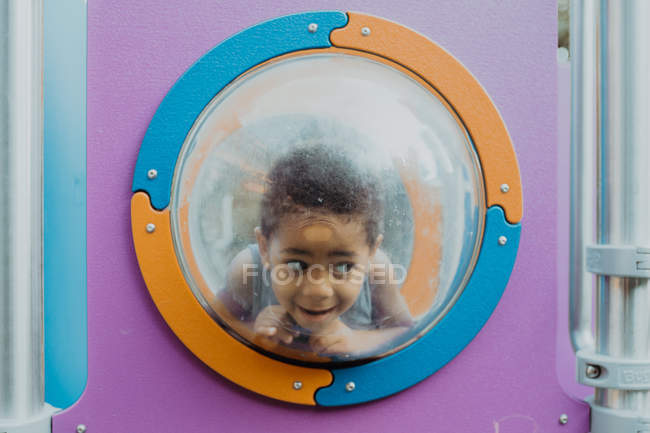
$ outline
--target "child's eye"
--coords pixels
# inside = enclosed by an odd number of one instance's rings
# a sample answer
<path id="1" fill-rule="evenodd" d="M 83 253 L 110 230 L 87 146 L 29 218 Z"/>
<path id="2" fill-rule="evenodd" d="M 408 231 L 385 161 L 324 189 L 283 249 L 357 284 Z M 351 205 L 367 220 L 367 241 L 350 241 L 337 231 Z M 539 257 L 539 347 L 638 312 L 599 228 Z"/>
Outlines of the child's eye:
<path id="1" fill-rule="evenodd" d="M 309 265 L 306 263 L 302 261 L 298 260 L 287 261 L 287 266 L 291 269 L 295 271 L 304 271 L 308 269 Z"/>
<path id="2" fill-rule="evenodd" d="M 338 263 L 333 266 L 333 271 L 338 274 L 346 274 L 348 273 L 354 268 L 355 264 L 350 262 L 341 262 L 343 263 Z"/>

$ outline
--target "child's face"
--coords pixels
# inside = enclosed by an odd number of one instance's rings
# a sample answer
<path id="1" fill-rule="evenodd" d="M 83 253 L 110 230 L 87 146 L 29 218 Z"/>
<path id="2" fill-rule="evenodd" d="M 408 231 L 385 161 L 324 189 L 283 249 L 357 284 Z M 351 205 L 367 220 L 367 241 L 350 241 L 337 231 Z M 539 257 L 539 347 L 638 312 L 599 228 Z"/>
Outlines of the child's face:
<path id="1" fill-rule="evenodd" d="M 290 214 L 285 217 L 271 235 L 266 239 L 258 228 L 256 234 L 263 263 L 272 270 L 272 287 L 279 302 L 301 327 L 308 329 L 314 333 L 326 333 L 329 326 L 354 304 L 360 292 L 371 259 L 382 240 L 381 234 L 372 245 L 368 244 L 365 226 L 361 218 L 321 213 L 306 212 L 305 214 Z"/>

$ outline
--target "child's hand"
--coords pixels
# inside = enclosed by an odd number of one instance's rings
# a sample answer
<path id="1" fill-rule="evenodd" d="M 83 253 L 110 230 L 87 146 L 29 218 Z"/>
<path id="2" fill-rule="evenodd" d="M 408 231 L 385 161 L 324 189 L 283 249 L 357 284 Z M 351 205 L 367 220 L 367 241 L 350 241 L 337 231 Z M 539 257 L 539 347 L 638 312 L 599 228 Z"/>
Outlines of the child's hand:
<path id="1" fill-rule="evenodd" d="M 272 346 L 274 346 L 281 342 L 287 345 L 292 344 L 294 337 L 298 336 L 298 331 L 293 329 L 294 325 L 293 321 L 282 306 L 278 305 L 270 305 L 263 309 L 258 315 L 254 324 L 254 330 L 255 334 L 264 338 L 264 340 Z"/>
<path id="2" fill-rule="evenodd" d="M 363 331 L 352 330 L 341 321 L 337 320 L 332 328 L 325 333 L 311 336 L 309 340 L 310 345 L 313 351 L 320 354 L 356 354 L 364 352 L 372 348 L 368 346 L 368 342 L 363 336 Z"/>
<path id="3" fill-rule="evenodd" d="M 408 327 L 397 327 L 385 329 L 365 330 L 357 330 L 351 329 L 340 320 L 336 320 L 328 330 L 317 335 L 312 335 L 309 340 L 310 345 L 313 351 L 320 354 L 339 354 L 359 355 L 371 353 L 385 346 L 388 342 L 401 335 L 409 329 Z"/>

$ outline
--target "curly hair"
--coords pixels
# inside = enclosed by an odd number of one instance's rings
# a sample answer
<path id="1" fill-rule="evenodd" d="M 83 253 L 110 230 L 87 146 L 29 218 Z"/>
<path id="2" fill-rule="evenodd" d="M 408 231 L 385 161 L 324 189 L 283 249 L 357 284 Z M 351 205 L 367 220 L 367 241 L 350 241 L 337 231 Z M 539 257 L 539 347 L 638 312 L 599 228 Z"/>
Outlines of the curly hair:
<path id="1" fill-rule="evenodd" d="M 384 206 L 383 190 L 379 177 L 373 170 L 364 167 L 356 161 L 364 155 L 354 157 L 342 148 L 317 144 L 307 146 L 297 147 L 277 160 L 268 173 L 266 186 L 261 205 L 261 230 L 264 236 L 269 237 L 285 215 L 312 210 L 362 218 L 365 226 L 368 244 L 372 245 L 383 230 Z"/>

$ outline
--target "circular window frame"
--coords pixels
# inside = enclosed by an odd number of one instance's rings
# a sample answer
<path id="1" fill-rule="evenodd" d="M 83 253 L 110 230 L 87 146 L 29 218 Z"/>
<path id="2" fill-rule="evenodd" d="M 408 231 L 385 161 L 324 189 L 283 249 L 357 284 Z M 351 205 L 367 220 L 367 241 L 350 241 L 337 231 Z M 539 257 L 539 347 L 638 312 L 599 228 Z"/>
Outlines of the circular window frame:
<path id="1" fill-rule="evenodd" d="M 411 344 L 439 322 L 460 296 L 475 266 L 483 233 L 486 209 L 485 202 L 485 188 L 479 160 L 465 126 L 444 98 L 422 78 L 402 66 L 382 57 L 367 53 L 336 47 L 301 50 L 276 57 L 251 68 L 224 87 L 204 109 L 195 122 L 180 150 L 172 182 L 170 198 L 172 233 L 177 257 L 191 290 L 209 314 L 239 340 L 251 344 L 254 349 L 271 358 L 308 367 L 321 367 L 326 364 L 328 368 L 346 367 L 363 364 L 375 359 L 392 354 Z M 200 271 L 196 255 L 191 251 L 184 253 L 183 245 L 191 245 L 187 224 L 189 208 L 177 209 L 184 200 L 179 192 L 181 183 L 191 189 L 197 178 L 185 179 L 182 174 L 183 160 L 196 150 L 189 150 L 189 145 L 213 103 L 218 105 L 228 98 L 227 94 L 248 78 L 270 66 L 276 66 L 285 61 L 298 58 L 308 61 L 311 56 L 318 58 L 323 55 L 358 57 L 391 69 L 409 79 L 438 101 L 457 125 L 464 138 L 478 184 L 477 194 L 479 213 L 479 221 L 475 228 L 477 233 L 470 259 L 458 288 L 433 318 L 427 314 L 434 303 L 436 292 L 419 290 L 438 276 L 439 268 L 430 265 L 441 260 L 441 249 L 431 248 L 440 234 L 435 223 L 440 221 L 440 208 L 430 209 L 419 207 L 413 216 L 414 221 L 413 232 L 427 233 L 417 239 L 412 248 L 408 274 L 401 286 L 401 291 L 413 316 L 427 316 L 426 323 L 382 353 L 363 358 L 343 359 L 332 362 L 328 357 L 303 352 L 280 345 L 270 350 L 258 345 L 254 332 L 241 324 L 214 294 Z M 408 168 L 403 167 L 398 171 L 411 203 L 418 203 L 427 191 L 416 182 Z M 199 151 L 202 159 L 208 158 L 207 152 Z"/>
<path id="2" fill-rule="evenodd" d="M 316 12 L 291 15 L 264 22 L 240 32 L 215 47 L 189 68 L 168 93 L 153 117 L 142 144 L 135 170 L 131 208 L 132 229 L 136 253 L 142 274 L 150 294 L 165 321 L 186 347 L 211 368 L 230 380 L 250 390 L 269 397 L 298 404 L 332 406 L 361 403 L 394 394 L 428 377 L 456 356 L 478 333 L 498 303 L 511 273 L 518 247 L 523 204 L 519 171 L 512 143 L 498 111 L 476 79 L 453 57 L 433 42 L 405 27 L 383 19 L 357 13 Z M 195 121 L 214 97 L 233 80 L 271 60 L 308 53 L 315 50 L 349 53 L 381 59 L 417 76 L 442 98 L 459 119 L 471 137 L 483 175 L 486 208 L 483 235 L 475 267 L 461 295 L 438 323 L 412 344 L 388 356 L 357 366 L 332 369 L 299 366 L 268 357 L 247 346 L 220 326 L 197 300 L 184 277 L 173 245 L 170 209 L 173 176 L 183 143 Z"/>

